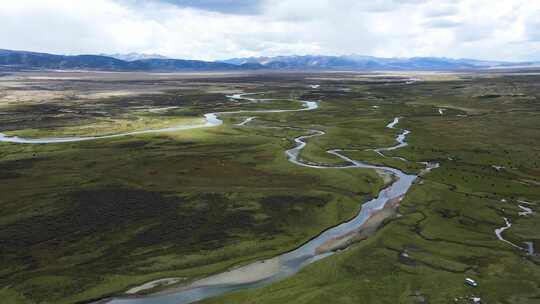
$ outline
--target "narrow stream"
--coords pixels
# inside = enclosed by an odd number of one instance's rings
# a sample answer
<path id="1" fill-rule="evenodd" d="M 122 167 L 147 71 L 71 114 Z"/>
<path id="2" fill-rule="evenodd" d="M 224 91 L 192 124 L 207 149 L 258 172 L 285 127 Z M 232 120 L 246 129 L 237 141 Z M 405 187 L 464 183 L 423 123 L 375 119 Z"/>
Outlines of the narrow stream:
<path id="1" fill-rule="evenodd" d="M 530 208 L 522 205 L 518 205 L 518 206 L 522 211 L 517 213 L 520 216 L 527 216 L 533 214 L 533 210 Z"/>
<path id="2" fill-rule="evenodd" d="M 522 250 L 523 248 L 515 244 L 510 241 L 506 240 L 502 235 L 503 232 L 508 229 L 511 228 L 512 225 L 508 218 L 504 217 L 505 225 L 505 226 L 495 229 L 495 234 L 499 240 L 509 244 L 514 247 Z"/>
<path id="3" fill-rule="evenodd" d="M 402 148 L 407 146 L 409 144 L 405 141 L 408 134 L 410 134 L 410 130 L 402 129 L 400 135 L 399 133 L 396 139 L 396 140 L 398 144 L 390 147 L 380 148 L 375 149 L 374 151 L 380 155 L 383 156 L 385 155 L 381 152 L 387 151 L 390 151 Z M 386 127 L 391 129 L 395 129 L 395 127 L 399 122 L 401 118 L 400 117 L 396 117 L 393 121 L 389 123 Z"/>
<path id="4" fill-rule="evenodd" d="M 318 108 L 317 102 L 313 101 L 298 101 L 304 105 L 304 107 L 299 109 L 291 110 L 245 110 L 225 112 L 208 113 L 203 115 L 207 123 L 201 124 L 182 125 L 165 128 L 144 130 L 134 131 L 115 134 L 92 136 L 86 136 L 80 137 L 76 136 L 70 137 L 48 138 L 23 138 L 16 136 L 9 136 L 0 132 L 0 142 L 5 142 L 25 144 L 46 144 L 63 143 L 87 141 L 136 135 L 145 134 L 157 133 L 174 132 L 184 130 L 203 128 L 214 127 L 221 125 L 223 121 L 217 117 L 219 115 L 247 113 L 269 113 L 292 112 L 313 110 Z M 228 97 L 235 100 L 245 99 L 250 102 L 265 101 L 272 100 L 270 99 L 258 99 L 243 97 L 245 95 L 253 95 L 257 93 L 248 93 L 244 94 L 236 94 Z"/>

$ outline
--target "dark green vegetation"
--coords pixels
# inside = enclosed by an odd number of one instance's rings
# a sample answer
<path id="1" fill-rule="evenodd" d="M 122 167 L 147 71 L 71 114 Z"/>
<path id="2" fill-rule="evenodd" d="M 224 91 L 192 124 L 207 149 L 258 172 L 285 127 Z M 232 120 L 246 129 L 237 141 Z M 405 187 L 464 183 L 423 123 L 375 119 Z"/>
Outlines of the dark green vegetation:
<path id="1" fill-rule="evenodd" d="M 413 162 L 435 160 L 442 166 L 423 177 L 410 191 L 399 210 L 403 216 L 386 224 L 375 236 L 333 256 L 309 266 L 294 277 L 258 290 L 244 291 L 209 300 L 208 303 L 438 303 L 466 302 L 474 293 L 489 303 L 537 303 L 540 298 L 540 260 L 497 240 L 493 229 L 504 226 L 504 216 L 514 225 L 502 235 L 518 245 L 530 240 L 540 249 L 539 216 L 518 217 L 518 199 L 538 203 L 532 210 L 540 211 L 540 100 L 540 76 L 493 76 L 471 75 L 452 80 L 419 82 L 408 86 L 392 77 L 360 77 L 356 75 L 265 75 L 180 80 L 163 94 L 105 98 L 95 101 L 52 100 L 44 104 L 12 105 L 1 107 L 0 131 L 29 135 L 85 134 L 87 125 L 105 126 L 112 133 L 142 125 L 116 122 L 136 121 L 152 116 L 149 127 L 168 121 L 198 118 L 205 112 L 269 108 L 295 108 L 299 105 L 288 98 L 322 99 L 320 110 L 307 112 L 259 114 L 247 129 L 231 126 L 250 114 L 227 115 L 222 127 L 67 144 L 27 145 L 0 143 L 0 287 L 0 296 L 10 303 L 72 303 L 120 293 L 131 287 L 154 279 L 180 276 L 187 281 L 292 249 L 328 227 L 350 218 L 358 211 L 359 203 L 378 193 L 384 182 L 376 173 L 368 170 L 313 170 L 288 163 L 283 151 L 293 145 L 291 139 L 306 132 L 299 130 L 261 128 L 265 126 L 288 126 L 321 129 L 328 134 L 310 139 L 302 158 L 332 164 L 341 161 L 324 152 L 331 148 L 359 150 L 347 153 L 354 158 L 397 167 L 412 173 L 423 167 Z M 395 132 L 384 127 L 395 116 L 404 117 L 398 126 L 411 130 L 408 147 L 387 154 L 408 158 L 410 163 L 378 156 L 367 149 L 394 145 Z M 256 104 L 227 102 L 224 91 L 267 91 L 266 96 L 280 100 Z M 158 108 L 176 106 L 162 113 L 141 114 L 140 107 Z M 475 278 L 481 285 L 475 290 L 462 284 L 465 277 Z M 321 84 L 321 89 L 308 89 L 311 83 Z M 76 87 L 82 81 L 61 81 Z M 441 117 L 436 109 L 440 107 L 447 109 Z M 103 120 L 92 111 L 104 111 Z M 506 167 L 498 171 L 492 165 Z"/>
<path id="2" fill-rule="evenodd" d="M 518 216 L 518 199 L 537 203 L 530 208 L 538 212 L 540 196 L 539 184 L 540 178 L 540 89 L 538 76 L 509 76 L 493 78 L 474 77 L 470 80 L 419 83 L 409 86 L 368 86 L 358 90 L 364 95 L 355 101 L 365 107 L 376 104 L 380 106 L 379 110 L 404 118 L 399 126 L 412 130 L 408 147 L 388 154 L 404 157 L 412 161 L 437 160 L 442 166 L 424 177 L 415 185 L 402 203 L 400 210 L 402 217 L 388 224 L 372 238 L 353 247 L 349 250 L 309 266 L 294 277 L 261 289 L 235 293 L 224 297 L 208 300 L 203 303 L 471 303 L 473 294 L 487 303 L 538 303 L 540 299 L 540 258 L 514 248 L 496 239 L 494 229 L 505 225 L 502 217 L 507 217 L 514 225 L 502 235 L 507 239 L 525 248 L 523 241 L 532 241 L 538 249 L 540 238 L 537 227 L 540 223 L 537 213 L 527 217 Z M 349 137 L 341 138 L 350 148 L 362 150 L 348 153 L 354 158 L 383 163 L 414 172 L 416 166 L 392 159 L 383 159 L 363 150 L 369 146 L 377 134 L 383 134 L 388 131 L 368 134 L 364 127 L 370 120 L 357 121 L 353 132 L 364 141 L 349 146 Z M 326 99 L 333 105 L 355 102 L 353 98 L 334 97 Z M 472 277 L 481 285 L 474 290 L 463 283 L 464 277 Z M 318 140 L 322 149 L 333 146 L 331 137 L 322 137 Z M 443 116 L 438 114 L 438 106 L 446 109 Z M 489 99 L 480 97 L 491 91 Z M 505 167 L 499 171 L 491 165 Z"/>

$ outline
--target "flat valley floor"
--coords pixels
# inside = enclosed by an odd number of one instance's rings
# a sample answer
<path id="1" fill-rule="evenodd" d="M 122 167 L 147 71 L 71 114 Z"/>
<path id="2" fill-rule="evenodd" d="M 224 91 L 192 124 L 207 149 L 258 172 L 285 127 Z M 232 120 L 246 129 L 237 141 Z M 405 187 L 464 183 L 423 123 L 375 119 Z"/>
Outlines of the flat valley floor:
<path id="1" fill-rule="evenodd" d="M 153 280 L 167 279 L 149 289 L 134 290 L 142 294 L 184 286 L 195 280 L 290 251 L 329 228 L 353 218 L 364 204 L 392 182 L 391 178 L 375 169 L 332 169 L 316 170 L 291 163 L 284 152 L 295 146 L 294 139 L 313 128 L 325 134 L 307 139 L 300 159 L 313 164 L 342 165 L 344 160 L 326 151 L 339 148 L 350 159 L 397 168 L 409 174 L 419 174 L 424 168 L 423 162 L 436 162 L 441 166 L 423 174 L 414 183 L 393 214 L 380 220 L 376 227 L 332 255 L 307 266 L 297 274 L 264 287 L 233 292 L 204 300 L 200 303 L 469 303 L 479 298 L 484 303 L 540 303 L 540 105 L 540 74 L 521 72 L 459 73 L 220 73 L 164 74 L 77 72 L 19 72 L 0 75 L 0 138 L 56 138 L 101 136 L 206 123 L 204 113 L 243 111 L 219 116 L 223 124 L 213 127 L 141 134 L 76 142 L 33 144 L 0 141 L 0 303 L 87 303 L 123 294 Z M 380 154 L 374 148 L 393 146 L 400 129 L 410 130 L 406 146 Z M 318 101 L 318 110 L 263 113 L 250 111 L 302 108 L 299 100 Z M 256 93 L 257 99 L 231 97 L 244 93 Z M 471 277 L 480 284 L 473 289 L 463 281 Z M 385 127 L 398 116 L 398 129 Z"/>

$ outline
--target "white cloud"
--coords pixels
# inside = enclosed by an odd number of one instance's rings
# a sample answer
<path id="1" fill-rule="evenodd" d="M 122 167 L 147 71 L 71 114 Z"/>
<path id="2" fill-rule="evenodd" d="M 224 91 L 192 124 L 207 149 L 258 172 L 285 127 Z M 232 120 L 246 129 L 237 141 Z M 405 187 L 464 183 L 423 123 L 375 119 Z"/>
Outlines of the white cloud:
<path id="1" fill-rule="evenodd" d="M 459 13 L 459 10 L 456 4 L 458 3 L 443 3 L 445 4 L 437 5 L 432 5 L 426 8 L 425 12 L 425 16 L 428 17 L 444 17 L 451 16 L 455 15 Z"/>
<path id="2" fill-rule="evenodd" d="M 424 23 L 425 26 L 429 28 L 443 28 L 456 27 L 460 25 L 461 25 L 461 23 L 451 20 L 452 19 L 436 18 L 438 19 L 430 20 Z"/>
<path id="3" fill-rule="evenodd" d="M 82 53 L 116 53 L 136 52 L 157 53 L 178 58 L 219 59 L 230 57 L 289 54 L 359 54 L 394 57 L 417 56 L 439 56 L 510 60 L 540 60 L 540 1 L 518 0 L 430 0 L 376 0 L 368 1 L 346 0 L 260 0 L 255 9 L 238 7 L 226 11 L 221 0 L 205 1 L 204 5 L 194 7 L 170 4 L 190 1 L 159 0 L 149 1 L 127 0 L 19 0 L 5 1 L 0 9 L 0 26 L 1 48 L 75 54 Z"/>

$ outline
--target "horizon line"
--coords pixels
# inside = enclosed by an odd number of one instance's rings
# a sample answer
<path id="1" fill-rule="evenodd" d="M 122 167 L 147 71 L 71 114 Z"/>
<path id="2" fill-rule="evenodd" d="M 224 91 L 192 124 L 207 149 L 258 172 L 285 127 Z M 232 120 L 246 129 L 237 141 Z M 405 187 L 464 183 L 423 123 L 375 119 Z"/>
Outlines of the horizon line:
<path id="1" fill-rule="evenodd" d="M 305 54 L 277 55 L 268 55 L 246 56 L 245 57 L 239 56 L 231 57 L 223 59 L 199 59 L 189 58 L 173 57 L 154 52 L 141 52 L 131 51 L 127 52 L 101 53 L 66 53 L 42 51 L 36 51 L 4 48 L 0 48 L 0 51 L 25 52 L 30 53 L 37 53 L 61 56 L 100 56 L 114 58 L 112 55 L 128 55 L 130 54 L 162 56 L 161 60 L 186 60 L 210 62 L 221 62 L 229 60 L 238 59 L 263 58 L 292 57 L 353 57 L 353 56 L 374 58 L 379 59 L 397 59 L 395 60 L 403 59 L 426 58 L 444 59 L 453 60 L 470 60 L 488 62 L 511 63 L 536 63 L 540 62 L 535 60 L 515 60 L 483 59 L 462 57 L 434 56 L 421 56 L 401 57 L 397 56 L 391 57 L 379 56 L 360 54 L 340 54 L 342 55 L 334 54 L 330 55 L 309 53 Z"/>

